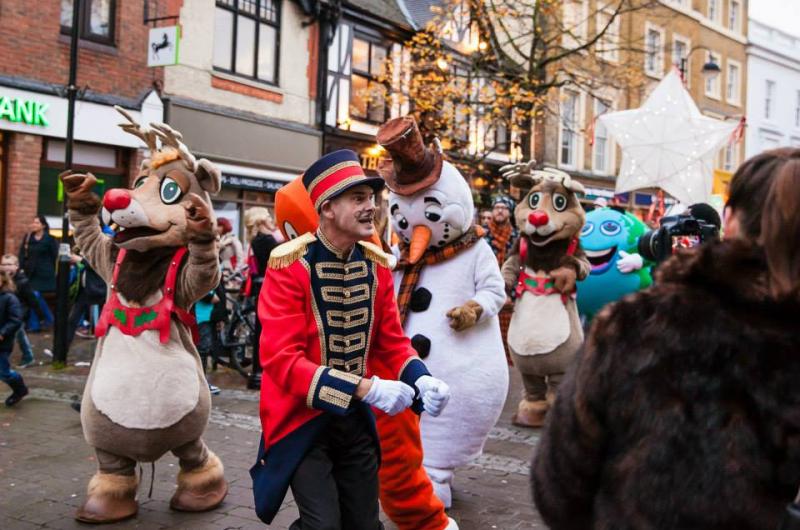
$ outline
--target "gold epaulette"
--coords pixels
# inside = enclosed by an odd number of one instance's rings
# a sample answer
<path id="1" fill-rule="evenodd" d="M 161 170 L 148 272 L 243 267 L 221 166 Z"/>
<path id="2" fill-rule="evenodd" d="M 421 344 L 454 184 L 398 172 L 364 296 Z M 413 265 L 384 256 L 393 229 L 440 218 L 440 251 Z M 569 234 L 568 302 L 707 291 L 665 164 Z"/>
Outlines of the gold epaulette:
<path id="1" fill-rule="evenodd" d="M 316 241 L 316 237 L 312 234 L 307 232 L 296 238 L 279 245 L 272 250 L 268 263 L 268 267 L 272 269 L 281 269 L 287 267 L 302 257 L 305 253 L 308 245 Z"/>
<path id="2" fill-rule="evenodd" d="M 391 263 L 391 258 L 388 254 L 384 252 L 382 248 L 370 242 L 364 241 L 358 241 L 362 248 L 366 258 L 379 264 L 385 267 L 391 268 L 390 261 Z"/>

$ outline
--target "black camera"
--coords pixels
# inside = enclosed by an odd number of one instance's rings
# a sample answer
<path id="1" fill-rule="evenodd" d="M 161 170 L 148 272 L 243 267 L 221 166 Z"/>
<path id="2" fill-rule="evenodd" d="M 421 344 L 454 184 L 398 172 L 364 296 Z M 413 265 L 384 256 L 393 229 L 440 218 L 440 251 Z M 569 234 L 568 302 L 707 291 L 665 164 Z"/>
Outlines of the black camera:
<path id="1" fill-rule="evenodd" d="M 675 249 L 694 247 L 708 241 L 715 241 L 719 239 L 719 226 L 689 214 L 682 214 L 662 218 L 660 227 L 641 236 L 638 243 L 638 252 L 644 259 L 658 263 L 662 262 L 672 255 Z"/>

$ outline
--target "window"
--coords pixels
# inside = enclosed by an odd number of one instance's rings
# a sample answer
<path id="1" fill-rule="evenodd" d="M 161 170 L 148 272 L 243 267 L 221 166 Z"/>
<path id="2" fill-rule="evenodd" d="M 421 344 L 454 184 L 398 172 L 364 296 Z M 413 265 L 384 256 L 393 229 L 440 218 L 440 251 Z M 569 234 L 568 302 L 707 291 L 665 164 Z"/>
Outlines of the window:
<path id="1" fill-rule="evenodd" d="M 766 83 L 765 98 L 764 119 L 772 119 L 774 112 L 775 90 L 775 82 L 767 79 Z"/>
<path id="2" fill-rule="evenodd" d="M 720 4 L 720 0 L 708 0 L 708 18 L 715 22 L 719 22 L 720 17 L 721 13 Z"/>
<path id="3" fill-rule="evenodd" d="M 577 157 L 578 137 L 579 97 L 576 92 L 568 91 L 564 91 L 562 98 L 560 115 L 561 113 L 560 133 L 561 137 L 560 148 L 560 165 L 574 167 L 577 165 L 578 155 Z"/>
<path id="4" fill-rule="evenodd" d="M 610 170 L 610 142 L 607 128 L 598 120 L 599 117 L 610 110 L 610 105 L 606 102 L 599 99 L 595 99 L 594 120 L 595 118 L 594 141 L 593 168 L 595 172 L 602 173 L 608 173 Z"/>
<path id="5" fill-rule="evenodd" d="M 741 10 L 741 5 L 739 0 L 730 0 L 729 7 L 728 28 L 736 32 L 741 32 L 740 24 Z"/>
<path id="6" fill-rule="evenodd" d="M 683 73 L 685 83 L 687 87 L 689 86 L 690 74 L 691 73 L 690 62 L 688 55 L 690 48 L 690 40 L 677 34 L 673 34 L 672 63 L 674 65 L 680 70 L 683 65 L 684 70 Z M 685 65 L 683 62 L 685 59 Z"/>
<path id="7" fill-rule="evenodd" d="M 796 93 L 796 102 L 794 122 L 796 128 L 800 128 L 800 91 L 799 89 Z"/>
<path id="8" fill-rule="evenodd" d="M 80 4 L 81 10 L 79 17 L 79 38 L 112 45 L 114 41 L 115 12 L 116 4 L 115 0 L 85 0 Z M 74 0 L 61 0 L 61 9 L 60 16 L 62 33 L 70 33 L 73 19 L 73 6 Z"/>
<path id="9" fill-rule="evenodd" d="M 664 33 L 663 29 L 647 24 L 645 34 L 645 44 L 646 48 L 645 57 L 645 71 L 648 75 L 655 76 L 660 76 L 663 72 L 663 39 Z"/>
<path id="10" fill-rule="evenodd" d="M 214 46 L 212 63 L 215 69 L 273 84 L 278 83 L 278 58 L 280 19 L 280 0 L 217 0 L 216 5 L 214 27 Z"/>
<path id="11" fill-rule="evenodd" d="M 733 172 L 738 166 L 739 150 L 739 146 L 738 142 L 736 142 L 727 145 L 723 150 L 722 163 L 722 168 L 724 171 Z"/>
<path id="12" fill-rule="evenodd" d="M 719 100 L 721 97 L 720 90 L 721 92 L 721 75 L 707 76 L 705 79 L 705 95 L 710 98 Z M 706 61 L 718 64 L 721 64 L 719 56 L 712 52 L 706 52 Z"/>
<path id="13" fill-rule="evenodd" d="M 611 18 L 615 13 L 601 10 L 597 14 L 597 32 L 604 32 L 598 41 L 598 56 L 603 60 L 611 62 L 617 62 L 619 55 L 620 16 L 618 14 L 612 21 Z"/>
<path id="14" fill-rule="evenodd" d="M 586 43 L 587 38 L 588 0 L 564 0 L 563 5 L 563 27 L 561 28 L 563 37 L 562 45 L 568 48 L 576 48 Z"/>
<path id="15" fill-rule="evenodd" d="M 740 73 L 741 69 L 739 63 L 729 59 L 727 63 L 726 94 L 727 102 L 736 105 L 740 105 L 740 90 L 741 80 Z"/>
<path id="16" fill-rule="evenodd" d="M 383 72 L 385 62 L 388 55 L 387 47 L 381 44 L 357 36 L 352 39 L 352 70 L 349 113 L 352 118 L 375 123 L 384 123 L 387 110 L 383 94 L 383 85 L 376 80 Z"/>

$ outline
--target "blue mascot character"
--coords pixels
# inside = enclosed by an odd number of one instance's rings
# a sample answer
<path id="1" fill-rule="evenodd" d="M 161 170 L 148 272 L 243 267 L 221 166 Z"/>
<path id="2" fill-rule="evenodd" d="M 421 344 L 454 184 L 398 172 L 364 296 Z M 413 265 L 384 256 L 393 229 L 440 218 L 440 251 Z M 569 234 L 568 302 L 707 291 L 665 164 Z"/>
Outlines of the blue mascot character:
<path id="1" fill-rule="evenodd" d="M 581 244 L 591 265 L 591 271 L 584 281 L 579 282 L 577 302 L 580 314 L 588 321 L 605 305 L 646 287 L 652 283 L 651 264 L 644 261 L 637 251 L 638 240 L 647 230 L 647 226 L 633 215 L 613 208 L 598 208 L 588 213 L 580 237 Z"/>

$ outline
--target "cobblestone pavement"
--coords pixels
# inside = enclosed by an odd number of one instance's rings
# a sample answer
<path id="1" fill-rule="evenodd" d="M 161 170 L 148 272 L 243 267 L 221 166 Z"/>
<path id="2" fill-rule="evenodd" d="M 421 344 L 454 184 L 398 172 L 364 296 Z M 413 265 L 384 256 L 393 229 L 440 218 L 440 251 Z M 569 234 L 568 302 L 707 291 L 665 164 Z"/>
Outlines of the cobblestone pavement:
<path id="1" fill-rule="evenodd" d="M 75 339 L 67 369 L 55 372 L 45 364 L 21 371 L 32 390 L 31 395 L 11 410 L 0 406 L 0 529 L 57 528 L 88 528 L 72 520 L 73 514 L 83 497 L 86 485 L 95 468 L 93 452 L 83 440 L 79 416 L 67 404 L 80 394 L 86 377 L 94 341 Z M 211 382 L 223 387 L 222 395 L 213 397 L 213 408 L 205 439 L 225 464 L 230 491 L 223 505 L 213 511 L 201 514 L 187 514 L 170 511 L 168 503 L 175 486 L 177 460 L 169 454 L 155 464 L 152 498 L 148 496 L 151 479 L 151 465 L 143 465 L 139 491 L 140 511 L 136 518 L 109 528 L 170 529 L 233 529 L 266 528 L 255 516 L 248 470 L 254 458 L 260 427 L 257 415 L 258 397 L 256 392 L 244 390 L 243 382 L 237 374 L 218 372 L 209 375 Z M 453 507 L 449 513 L 464 530 L 493 529 L 506 530 L 546 528 L 532 506 L 527 477 L 529 459 L 538 439 L 538 431 L 521 429 L 511 426 L 510 418 L 518 400 L 520 380 L 511 370 L 512 387 L 502 417 L 491 434 L 483 455 L 475 462 L 458 471 L 455 478 Z M 289 494 L 280 512 L 269 528 L 286 529 L 297 516 L 297 508 Z M 32 337 L 37 352 L 51 344 L 50 336 L 44 334 Z M 386 530 L 397 530 L 388 521 Z M 39 354 L 36 360 L 48 360 Z M 19 361 L 16 353 L 11 361 Z"/>

